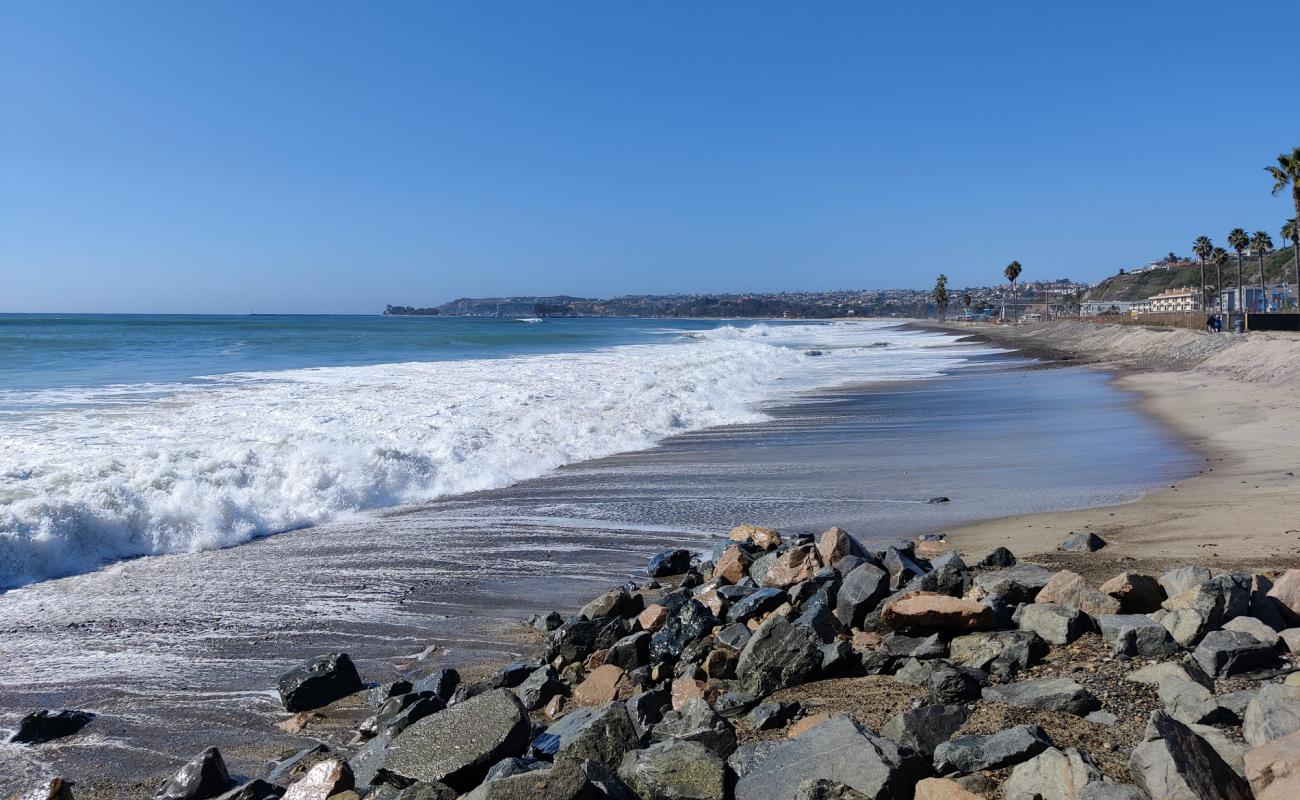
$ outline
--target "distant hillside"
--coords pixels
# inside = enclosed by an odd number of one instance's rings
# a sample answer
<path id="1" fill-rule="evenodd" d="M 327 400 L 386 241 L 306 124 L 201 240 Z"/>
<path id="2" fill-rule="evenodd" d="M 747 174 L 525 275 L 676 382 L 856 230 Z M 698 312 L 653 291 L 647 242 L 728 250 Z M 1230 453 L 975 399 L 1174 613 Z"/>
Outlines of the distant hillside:
<path id="1" fill-rule="evenodd" d="M 1170 289 L 1199 286 L 1200 278 L 1199 264 L 1185 267 L 1158 268 L 1147 271 L 1113 276 L 1095 285 L 1083 299 L 1097 301 L 1131 301 L 1142 300 Z M 1265 257 L 1265 276 L 1268 283 L 1288 281 L 1294 282 L 1294 270 L 1292 252 L 1289 247 L 1285 250 L 1272 253 Z M 1248 257 L 1243 260 L 1243 280 L 1248 284 L 1258 284 L 1258 258 Z M 1223 280 L 1226 285 L 1236 285 L 1236 258 L 1234 254 L 1223 269 Z M 1206 283 L 1212 286 L 1214 282 L 1214 269 L 1207 265 L 1206 272 Z"/>

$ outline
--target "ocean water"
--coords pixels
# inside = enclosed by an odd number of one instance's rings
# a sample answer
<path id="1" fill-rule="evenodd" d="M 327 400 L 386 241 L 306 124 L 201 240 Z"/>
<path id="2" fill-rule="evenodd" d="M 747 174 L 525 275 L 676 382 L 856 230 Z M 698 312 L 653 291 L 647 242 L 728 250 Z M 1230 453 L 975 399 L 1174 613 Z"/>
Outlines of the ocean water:
<path id="1" fill-rule="evenodd" d="M 509 486 L 571 464 L 651 447 L 669 436 L 720 426 L 761 422 L 768 406 L 836 385 L 932 378 L 977 362 L 986 349 L 954 345 L 953 337 L 872 321 L 819 323 L 575 319 L 536 320 L 352 317 L 0 315 L 0 589 L 87 571 L 127 557 L 214 549 L 379 509 Z"/>

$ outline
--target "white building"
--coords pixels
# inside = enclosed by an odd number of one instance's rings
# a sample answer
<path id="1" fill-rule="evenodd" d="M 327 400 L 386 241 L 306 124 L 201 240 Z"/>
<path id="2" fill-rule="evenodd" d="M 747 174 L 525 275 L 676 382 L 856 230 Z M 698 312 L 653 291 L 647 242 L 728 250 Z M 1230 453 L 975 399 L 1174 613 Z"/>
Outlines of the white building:
<path id="1" fill-rule="evenodd" d="M 1189 287 L 1184 287 L 1169 290 L 1148 298 L 1146 313 L 1184 313 L 1198 310 L 1197 297 L 1197 290 Z"/>
<path id="2" fill-rule="evenodd" d="M 1130 301 L 1108 300 L 1106 301 L 1086 301 L 1082 303 L 1080 308 L 1082 316 L 1096 316 L 1113 313 L 1118 314 L 1129 314 L 1134 304 Z"/>

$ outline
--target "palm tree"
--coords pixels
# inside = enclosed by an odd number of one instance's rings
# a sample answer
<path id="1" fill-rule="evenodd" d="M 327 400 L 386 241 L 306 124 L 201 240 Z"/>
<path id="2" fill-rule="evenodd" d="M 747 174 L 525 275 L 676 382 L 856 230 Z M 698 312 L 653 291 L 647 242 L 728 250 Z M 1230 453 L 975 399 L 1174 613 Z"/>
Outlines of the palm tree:
<path id="1" fill-rule="evenodd" d="M 1257 231 L 1251 236 L 1250 245 L 1257 255 L 1259 262 L 1261 298 L 1261 311 L 1268 311 L 1267 294 L 1265 272 L 1265 255 L 1273 250 L 1274 244 L 1269 234 L 1264 231 Z"/>
<path id="2" fill-rule="evenodd" d="M 1216 303 L 1217 310 L 1221 315 L 1225 311 L 1222 300 L 1223 299 L 1222 280 L 1222 268 L 1227 262 L 1229 257 L 1227 251 L 1220 247 L 1215 247 L 1212 252 L 1211 257 L 1211 263 L 1216 267 L 1216 282 L 1215 286 L 1217 298 Z"/>
<path id="3" fill-rule="evenodd" d="M 1243 228 L 1233 228 L 1227 236 L 1227 243 L 1237 252 L 1237 270 L 1238 274 L 1237 287 L 1237 298 L 1238 310 L 1244 314 L 1245 309 L 1243 280 L 1242 269 L 1242 261 L 1245 249 L 1249 246 L 1249 238 Z"/>
<path id="4" fill-rule="evenodd" d="M 1297 266 L 1297 271 L 1300 272 L 1300 225 L 1297 221 L 1298 218 L 1293 218 L 1285 222 L 1281 230 L 1281 236 L 1284 242 L 1288 239 L 1292 241 L 1293 249 L 1295 253 L 1295 262 Z M 1293 291 L 1297 306 L 1300 307 L 1300 275 L 1298 275 L 1298 279 Z"/>
<path id="5" fill-rule="evenodd" d="M 1197 255 L 1200 262 L 1200 305 L 1202 310 L 1205 310 L 1206 292 L 1205 272 L 1206 260 L 1212 254 L 1214 247 L 1211 240 L 1205 236 L 1198 236 L 1193 244 L 1193 252 Z"/>
<path id="6" fill-rule="evenodd" d="M 962 297 L 962 301 L 968 315 L 970 313 L 970 309 L 973 302 L 973 298 L 969 292 L 969 291 L 963 293 Z"/>
<path id="7" fill-rule="evenodd" d="M 949 302 L 949 297 L 946 285 L 948 280 L 946 274 L 940 274 L 937 278 L 933 293 L 934 298 L 938 312 L 939 319 L 942 321 L 946 318 L 946 312 Z"/>
<path id="8" fill-rule="evenodd" d="M 1015 283 L 1022 272 L 1022 265 L 1017 261 L 1012 261 L 1004 270 L 1004 275 L 1011 284 L 1011 288 L 1013 308 L 1013 316 L 1016 297 Z M 1005 318 L 1005 303 L 1003 315 Z"/>
<path id="9" fill-rule="evenodd" d="M 1277 158 L 1278 165 L 1265 167 L 1266 171 L 1276 180 L 1271 192 L 1277 196 L 1289 185 L 1291 189 L 1292 198 L 1298 219 L 1300 219 L 1300 147 L 1296 147 L 1291 154 L 1281 153 Z M 1296 281 L 1296 292 L 1300 293 L 1300 240 L 1292 236 Z M 1300 294 L 1296 294 L 1299 301 Z M 1298 233 L 1293 229 L 1292 233 Z"/>

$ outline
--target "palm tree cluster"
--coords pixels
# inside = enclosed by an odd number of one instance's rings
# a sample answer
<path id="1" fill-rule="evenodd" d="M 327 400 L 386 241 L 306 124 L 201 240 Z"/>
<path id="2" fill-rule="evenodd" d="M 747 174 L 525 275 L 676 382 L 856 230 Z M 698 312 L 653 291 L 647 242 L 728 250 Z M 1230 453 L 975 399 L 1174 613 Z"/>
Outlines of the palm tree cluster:
<path id="1" fill-rule="evenodd" d="M 1008 280 L 1011 286 L 1011 290 L 1013 310 L 1013 315 L 1016 299 L 1016 283 L 1022 272 L 1022 265 L 1017 261 L 1013 261 L 1006 266 L 1003 272 L 1004 277 Z M 1005 318 L 1006 312 L 1005 304 L 1004 303 L 1002 316 Z"/>
<path id="2" fill-rule="evenodd" d="M 946 313 L 949 302 L 949 297 L 947 289 L 947 283 L 948 279 L 945 274 L 940 274 L 937 279 L 933 292 L 934 299 L 938 312 L 939 319 L 942 320 L 946 318 Z"/>

